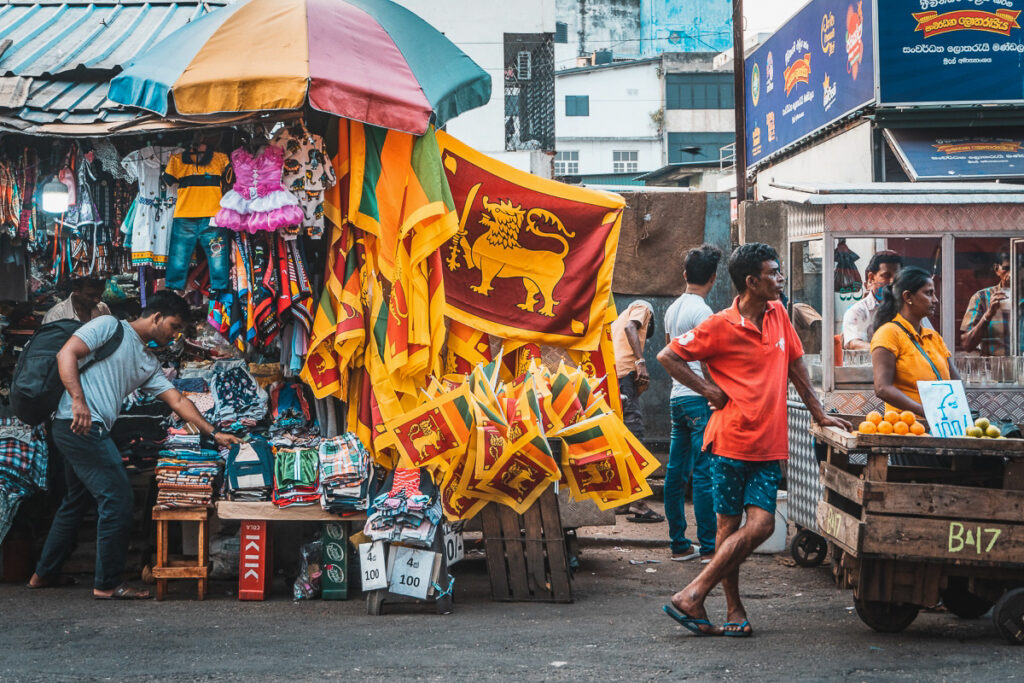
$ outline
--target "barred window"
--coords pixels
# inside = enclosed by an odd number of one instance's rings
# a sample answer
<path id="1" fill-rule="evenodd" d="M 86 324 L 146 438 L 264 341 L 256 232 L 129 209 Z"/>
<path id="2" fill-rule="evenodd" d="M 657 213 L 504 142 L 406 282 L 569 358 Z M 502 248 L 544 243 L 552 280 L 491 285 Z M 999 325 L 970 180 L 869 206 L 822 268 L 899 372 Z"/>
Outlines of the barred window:
<path id="1" fill-rule="evenodd" d="M 638 172 L 638 151 L 634 150 L 626 151 L 613 151 L 613 172 L 617 173 Z"/>
<path id="2" fill-rule="evenodd" d="M 731 73 L 671 73 L 666 75 L 666 109 L 732 109 L 734 105 L 734 87 Z"/>
<path id="3" fill-rule="evenodd" d="M 554 163 L 554 172 L 556 176 L 569 175 L 574 175 L 579 173 L 579 151 L 561 151 L 556 153 Z"/>

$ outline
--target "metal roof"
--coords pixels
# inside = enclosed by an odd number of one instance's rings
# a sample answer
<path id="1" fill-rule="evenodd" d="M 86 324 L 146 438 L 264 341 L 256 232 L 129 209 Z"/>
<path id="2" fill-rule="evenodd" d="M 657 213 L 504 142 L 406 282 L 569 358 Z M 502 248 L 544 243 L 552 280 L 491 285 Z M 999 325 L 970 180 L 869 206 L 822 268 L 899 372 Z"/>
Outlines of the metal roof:
<path id="1" fill-rule="evenodd" d="M 7 0 L 0 8 L 0 74 L 7 83 L 15 83 L 13 76 L 29 79 L 27 100 L 23 98 L 23 88 L 0 88 L 0 126 L 31 132 L 37 126 L 54 123 L 74 124 L 128 122 L 140 116 L 139 112 L 124 109 L 106 99 L 109 82 L 125 64 L 154 43 L 201 15 L 227 4 L 227 0 L 100 0 L 93 2 L 57 0 Z"/>
<path id="2" fill-rule="evenodd" d="M 960 183 L 913 182 L 856 184 L 812 183 L 780 183 L 770 183 L 766 196 L 771 194 L 771 188 L 788 191 L 785 195 L 771 198 L 787 200 L 812 205 L 856 204 L 1024 204 L 1024 186 L 1005 183 L 964 182 Z"/>

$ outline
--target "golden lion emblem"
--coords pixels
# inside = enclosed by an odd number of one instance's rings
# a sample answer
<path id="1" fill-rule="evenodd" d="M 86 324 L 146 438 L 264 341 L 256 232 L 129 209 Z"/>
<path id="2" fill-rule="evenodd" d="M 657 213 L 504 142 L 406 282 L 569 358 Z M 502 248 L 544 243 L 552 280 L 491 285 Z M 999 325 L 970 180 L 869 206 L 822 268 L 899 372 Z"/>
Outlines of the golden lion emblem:
<path id="1" fill-rule="evenodd" d="M 411 440 L 413 450 L 418 453 L 423 454 L 428 446 L 436 452 L 440 441 L 441 435 L 435 424 L 429 419 L 425 419 L 413 425 L 409 429 L 408 436 Z"/>
<path id="2" fill-rule="evenodd" d="M 463 250 L 466 267 L 479 269 L 481 273 L 480 283 L 471 287 L 477 293 L 488 296 L 493 289 L 494 278 L 521 279 L 526 290 L 525 301 L 516 305 L 522 310 L 552 317 L 559 302 L 554 299 L 553 290 L 565 273 L 564 260 L 569 251 L 568 238 L 574 238 L 576 233 L 568 231 L 560 219 L 552 212 L 539 208 L 526 210 L 506 199 L 491 203 L 485 195 L 482 199 L 484 210 L 479 223 L 488 229 L 470 245 L 464 228 L 457 233 L 447 263 L 449 270 L 456 271 L 460 267 L 459 250 Z M 522 247 L 519 240 L 522 229 L 535 235 L 557 241 L 561 246 L 560 251 L 535 250 Z M 538 224 L 554 228 L 550 231 L 542 231 Z"/>
<path id="3" fill-rule="evenodd" d="M 502 473 L 501 480 L 502 485 L 508 489 L 515 492 L 517 501 L 522 501 L 532 488 L 532 471 L 519 462 L 514 462 Z"/>

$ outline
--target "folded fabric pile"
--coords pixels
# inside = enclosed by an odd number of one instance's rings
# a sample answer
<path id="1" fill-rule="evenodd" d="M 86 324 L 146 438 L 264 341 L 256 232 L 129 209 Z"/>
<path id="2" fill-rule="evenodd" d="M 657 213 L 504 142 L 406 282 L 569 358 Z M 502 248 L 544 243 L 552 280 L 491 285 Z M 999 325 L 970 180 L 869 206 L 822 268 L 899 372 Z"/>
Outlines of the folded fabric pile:
<path id="1" fill-rule="evenodd" d="M 244 363 L 217 363 L 214 367 L 214 373 L 210 385 L 215 403 L 214 422 L 221 424 L 239 422 L 245 425 L 248 420 L 256 422 L 264 418 L 267 412 L 267 394 L 259 385 Z"/>
<path id="2" fill-rule="evenodd" d="M 236 501 L 259 502 L 271 500 L 273 487 L 274 467 L 274 456 L 272 447 L 263 437 L 252 437 L 245 443 L 233 445 L 228 451 L 226 461 L 224 482 L 225 496 L 228 500 Z"/>
<path id="3" fill-rule="evenodd" d="M 363 532 L 372 539 L 406 543 L 413 546 L 429 547 L 433 542 L 437 527 L 442 518 L 440 498 L 427 473 L 418 469 L 396 468 L 393 472 L 393 481 L 391 489 L 375 498 Z M 433 494 L 426 494 L 422 489 L 429 487 Z"/>
<path id="4" fill-rule="evenodd" d="M 276 448 L 275 455 L 274 485 L 272 500 L 278 507 L 288 507 L 294 505 L 312 505 L 319 502 L 321 493 L 320 488 L 318 450 L 310 448 Z"/>
<path id="5" fill-rule="evenodd" d="M 322 489 L 321 504 L 324 510 L 334 513 L 346 513 L 365 510 L 367 506 L 367 498 L 371 465 L 369 453 L 353 432 L 347 432 L 342 435 L 322 440 L 319 446 L 320 480 Z"/>
<path id="6" fill-rule="evenodd" d="M 216 483 L 222 464 L 215 451 L 204 451 L 202 455 L 184 454 L 177 456 L 164 455 L 158 462 L 156 469 L 156 480 L 158 489 L 156 507 L 162 509 L 205 507 L 212 505 Z"/>
<path id="7" fill-rule="evenodd" d="M 46 478 L 48 455 L 46 435 L 43 427 L 31 428 L 15 418 L 0 418 L 0 544 L 2 542 L 13 521 L 22 500 L 37 490 L 45 490 L 47 486 Z"/>

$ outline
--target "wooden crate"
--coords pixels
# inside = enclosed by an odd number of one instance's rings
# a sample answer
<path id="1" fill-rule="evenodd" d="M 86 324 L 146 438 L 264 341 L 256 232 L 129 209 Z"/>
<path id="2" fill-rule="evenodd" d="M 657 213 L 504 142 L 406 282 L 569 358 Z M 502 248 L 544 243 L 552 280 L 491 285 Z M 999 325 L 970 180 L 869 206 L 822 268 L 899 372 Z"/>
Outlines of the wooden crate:
<path id="1" fill-rule="evenodd" d="M 561 524 L 556 494 L 550 487 L 524 514 L 519 515 L 509 507 L 492 503 L 486 506 L 480 513 L 485 545 L 488 571 L 493 599 L 500 601 L 572 602 L 571 581 L 564 534 Z"/>

